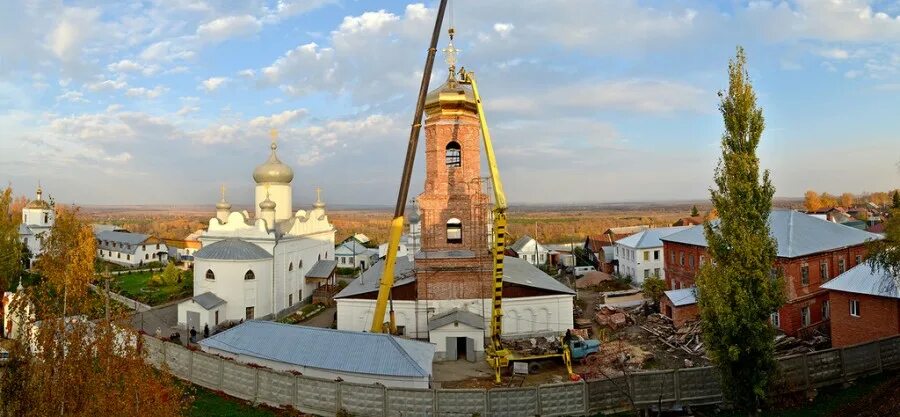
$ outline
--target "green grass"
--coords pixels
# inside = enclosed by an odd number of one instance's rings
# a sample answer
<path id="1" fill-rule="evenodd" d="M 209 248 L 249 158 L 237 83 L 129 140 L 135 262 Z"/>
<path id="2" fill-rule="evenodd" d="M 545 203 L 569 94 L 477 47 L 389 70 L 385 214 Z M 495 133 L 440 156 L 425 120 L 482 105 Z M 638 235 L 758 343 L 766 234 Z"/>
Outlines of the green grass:
<path id="1" fill-rule="evenodd" d="M 111 285 L 111 289 L 127 297 L 152 306 L 187 297 L 193 294 L 192 279 L 191 273 L 185 273 L 181 283 L 170 285 L 152 286 L 150 281 L 154 274 L 159 274 L 159 272 L 140 271 L 142 272 L 127 273 L 115 276 Z"/>
<path id="2" fill-rule="evenodd" d="M 273 417 L 281 414 L 264 407 L 255 407 L 241 400 L 218 394 L 208 390 L 195 386 L 191 386 L 187 391 L 195 398 L 192 404 L 185 416 L 191 417 Z"/>

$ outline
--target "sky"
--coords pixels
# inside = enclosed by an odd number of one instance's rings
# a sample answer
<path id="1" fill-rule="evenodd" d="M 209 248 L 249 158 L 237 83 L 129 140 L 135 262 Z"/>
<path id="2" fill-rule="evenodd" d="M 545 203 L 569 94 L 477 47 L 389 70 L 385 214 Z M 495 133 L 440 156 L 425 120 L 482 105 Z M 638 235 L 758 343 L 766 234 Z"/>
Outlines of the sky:
<path id="1" fill-rule="evenodd" d="M 312 202 L 318 185 L 327 203 L 389 205 L 395 201 L 417 92 L 438 2 L 319 0 L 178 1 L 25 0 L 5 1 L 0 18 L 0 181 L 11 183 L 17 193 L 31 194 L 38 182 L 58 201 L 82 204 L 215 204 L 222 183 L 235 204 L 252 202 L 252 169 L 268 157 L 270 129 L 279 129 L 279 158 L 293 167 L 295 206 Z M 762 166 L 770 170 L 779 197 L 801 196 L 807 188 L 834 193 L 881 191 L 900 187 L 900 0 L 693 1 L 689 0 L 451 0 L 444 27 L 456 26 L 459 64 L 476 72 L 507 195 L 511 202 L 551 204 L 708 199 L 723 129 L 716 94 L 727 86 L 727 65 L 738 44 L 746 48 L 751 78 L 767 122 L 759 152 Z M 422 189 L 424 159 L 420 151 L 411 188 L 413 196 Z M 440 53 L 431 80 L 434 88 L 447 76 Z"/>

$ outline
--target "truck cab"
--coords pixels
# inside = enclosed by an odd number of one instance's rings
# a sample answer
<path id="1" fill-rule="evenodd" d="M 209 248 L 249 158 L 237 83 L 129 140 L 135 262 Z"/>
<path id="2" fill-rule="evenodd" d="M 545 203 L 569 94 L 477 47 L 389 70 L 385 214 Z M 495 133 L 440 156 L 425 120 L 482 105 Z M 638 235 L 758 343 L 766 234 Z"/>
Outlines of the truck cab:
<path id="1" fill-rule="evenodd" d="M 569 341 L 569 347 L 572 359 L 577 360 L 583 359 L 589 355 L 599 352 L 600 342 L 594 339 L 587 339 L 585 340 L 573 340 Z"/>

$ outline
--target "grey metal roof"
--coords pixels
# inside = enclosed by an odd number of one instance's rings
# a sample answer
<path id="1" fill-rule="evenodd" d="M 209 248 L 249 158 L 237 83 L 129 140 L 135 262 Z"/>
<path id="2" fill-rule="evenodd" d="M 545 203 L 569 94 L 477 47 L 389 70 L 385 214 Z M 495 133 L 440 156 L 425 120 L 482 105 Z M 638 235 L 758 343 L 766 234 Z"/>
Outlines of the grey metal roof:
<path id="1" fill-rule="evenodd" d="M 690 228 L 691 226 L 678 226 L 674 227 L 667 227 L 655 228 L 644 230 L 624 238 L 618 240 L 614 243 L 630 247 L 636 249 L 657 248 L 663 246 L 661 238 Z"/>
<path id="2" fill-rule="evenodd" d="M 768 222 L 770 230 L 770 235 L 777 241 L 777 257 L 791 258 L 858 245 L 870 240 L 881 239 L 879 235 L 832 222 L 792 210 L 773 210 L 769 216 Z M 706 247 L 707 243 L 704 234 L 703 227 L 694 227 L 660 238 L 664 241 L 688 244 Z M 713 221 L 713 227 L 717 227 L 719 220 Z"/>
<path id="3" fill-rule="evenodd" d="M 894 277 L 888 272 L 880 268 L 874 269 L 867 263 L 863 263 L 854 267 L 822 285 L 821 288 L 832 290 L 900 299 L 900 288 L 898 288 L 898 281 L 900 278 Z"/>
<path id="4" fill-rule="evenodd" d="M 99 231 L 95 231 L 95 238 L 99 241 L 97 247 L 103 250 L 112 250 L 123 253 L 134 254 L 139 246 L 148 241 L 152 236 L 145 234 L 117 231 L 104 230 Z M 161 242 L 159 244 L 165 244 Z"/>
<path id="5" fill-rule="evenodd" d="M 258 245 L 236 238 L 229 238 L 206 245 L 194 254 L 196 259 L 225 260 L 252 260 L 269 259 L 273 256 Z"/>
<path id="6" fill-rule="evenodd" d="M 29 227 L 24 224 L 20 223 L 18 229 L 18 234 L 21 235 L 33 235 L 33 233 Z"/>
<path id="7" fill-rule="evenodd" d="M 351 240 L 346 241 L 338 246 L 335 251 L 336 255 L 344 256 L 361 255 L 366 254 L 368 248 L 358 242 L 354 239 L 349 239 Z"/>
<path id="8" fill-rule="evenodd" d="M 696 292 L 696 288 L 691 287 L 689 288 L 685 288 L 674 290 L 665 291 L 664 293 L 667 298 L 672 301 L 673 305 L 677 307 L 691 305 L 697 303 Z"/>
<path id="9" fill-rule="evenodd" d="M 454 308 L 445 312 L 432 316 L 428 323 L 429 330 L 434 330 L 452 323 L 459 322 L 477 329 L 484 329 L 484 317 L 466 310 L 462 310 L 458 308 Z"/>
<path id="10" fill-rule="evenodd" d="M 516 241 L 516 242 L 509 246 L 509 248 L 517 253 L 521 252 L 522 250 L 528 243 L 534 239 L 527 235 L 524 235 Z"/>
<path id="11" fill-rule="evenodd" d="M 211 292 L 208 291 L 201 294 L 192 297 L 192 300 L 197 303 L 202 307 L 207 310 L 214 308 L 222 304 L 226 303 L 226 301 L 220 298 Z"/>
<path id="12" fill-rule="evenodd" d="M 337 262 L 336 260 L 318 260 L 312 267 L 305 275 L 305 277 L 310 278 L 329 278 L 332 274 L 336 268 Z"/>
<path id="13" fill-rule="evenodd" d="M 524 260 L 516 257 L 504 256 L 504 273 L 503 282 L 567 294 L 576 294 L 573 290 L 561 283 L 538 268 Z M 380 260 L 336 295 L 335 298 L 349 298 L 356 295 L 377 291 L 384 266 L 384 260 Z M 414 265 L 407 257 L 398 257 L 396 262 L 394 271 L 395 277 L 393 287 L 405 285 L 416 280 Z"/>
<path id="14" fill-rule="evenodd" d="M 356 332 L 291 325 L 267 321 L 251 320 L 205 339 L 200 342 L 202 346 L 236 354 L 240 354 L 287 364 L 326 370 L 362 374 L 401 377 L 430 377 L 432 370 L 432 364 L 435 348 L 433 344 L 395 337 L 387 334 Z"/>

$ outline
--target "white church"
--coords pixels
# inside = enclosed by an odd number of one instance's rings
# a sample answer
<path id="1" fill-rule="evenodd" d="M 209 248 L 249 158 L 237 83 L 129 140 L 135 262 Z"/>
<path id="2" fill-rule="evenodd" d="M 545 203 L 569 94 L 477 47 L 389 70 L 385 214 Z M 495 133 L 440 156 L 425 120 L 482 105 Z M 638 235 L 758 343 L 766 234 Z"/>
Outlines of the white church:
<path id="1" fill-rule="evenodd" d="M 273 137 L 269 159 L 254 169 L 255 193 L 255 212 L 252 217 L 247 211 L 231 211 L 231 205 L 226 201 L 223 188 L 221 201 L 216 206 L 216 216 L 209 221 L 208 229 L 198 237 L 203 247 L 194 254 L 194 296 L 178 305 L 178 322 L 186 329 L 194 328 L 200 332 L 206 324 L 212 331 L 218 325 L 227 321 L 274 318 L 294 309 L 320 286 L 333 283 L 335 267 L 334 250 L 335 228 L 330 224 L 318 190 L 315 205 L 309 210 L 294 210 L 292 204 L 292 190 L 293 170 L 279 160 L 276 153 L 277 145 Z"/>
<path id="2" fill-rule="evenodd" d="M 29 265 L 25 265 L 28 269 L 39 255 L 43 253 L 43 241 L 49 234 L 55 220 L 53 205 L 43 198 L 43 192 L 42 188 L 39 184 L 36 191 L 36 199 L 28 202 L 22 211 L 22 221 L 19 226 L 19 238 L 30 253 Z"/>

